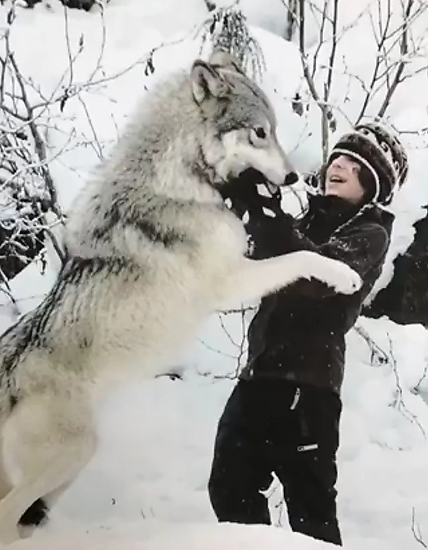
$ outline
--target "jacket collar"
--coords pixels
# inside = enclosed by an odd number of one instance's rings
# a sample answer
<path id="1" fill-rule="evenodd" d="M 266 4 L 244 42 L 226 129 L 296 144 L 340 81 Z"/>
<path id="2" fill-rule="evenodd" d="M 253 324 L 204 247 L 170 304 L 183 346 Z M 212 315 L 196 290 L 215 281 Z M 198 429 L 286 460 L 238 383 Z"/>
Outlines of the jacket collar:
<path id="1" fill-rule="evenodd" d="M 383 227 L 390 234 L 394 217 L 392 213 L 380 209 L 376 204 L 364 205 L 355 205 L 338 197 L 332 196 L 327 196 L 318 195 L 309 197 L 308 211 L 301 222 L 302 227 L 307 235 L 312 240 L 317 243 L 326 242 L 335 231 L 345 224 L 349 225 L 354 217 L 356 223 L 367 222 L 377 223 Z"/>

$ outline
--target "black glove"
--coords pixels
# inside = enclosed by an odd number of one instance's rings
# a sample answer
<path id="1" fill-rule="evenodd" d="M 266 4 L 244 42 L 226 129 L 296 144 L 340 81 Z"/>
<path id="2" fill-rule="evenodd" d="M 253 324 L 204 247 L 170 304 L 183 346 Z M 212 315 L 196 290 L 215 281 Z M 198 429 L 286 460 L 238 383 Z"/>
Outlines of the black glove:
<path id="1" fill-rule="evenodd" d="M 244 223 L 250 238 L 250 255 L 256 259 L 266 258 L 288 252 L 295 219 L 289 214 L 283 212 L 281 208 L 281 192 L 279 188 L 272 193 L 262 175 L 255 170 L 249 169 L 242 173 L 240 177 L 229 183 L 222 186 L 219 190 L 225 202 L 229 207 Z"/>
<path id="2" fill-rule="evenodd" d="M 320 172 L 310 172 L 305 175 L 303 179 L 305 183 L 307 193 L 310 195 L 318 195 L 320 192 L 320 186 L 322 175 Z"/>
<path id="3" fill-rule="evenodd" d="M 247 169 L 239 177 L 228 183 L 221 186 L 218 189 L 227 206 L 242 220 L 251 224 L 268 216 L 273 217 L 285 215 L 281 208 L 281 192 L 279 188 L 272 192 L 262 174 L 253 169 Z"/>

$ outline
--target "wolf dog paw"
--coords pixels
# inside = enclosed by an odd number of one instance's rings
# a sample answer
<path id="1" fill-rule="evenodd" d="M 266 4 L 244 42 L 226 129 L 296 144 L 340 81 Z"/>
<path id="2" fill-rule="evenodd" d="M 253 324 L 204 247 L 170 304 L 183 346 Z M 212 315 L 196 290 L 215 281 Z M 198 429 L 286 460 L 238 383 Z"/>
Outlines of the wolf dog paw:
<path id="1" fill-rule="evenodd" d="M 336 290 L 336 292 L 344 294 L 353 294 L 361 288 L 362 284 L 361 278 L 356 271 L 355 271 L 346 264 L 338 260 L 328 258 L 324 258 L 328 263 L 325 268 L 325 277 L 324 282 Z"/>
<path id="2" fill-rule="evenodd" d="M 335 289 L 336 292 L 344 294 L 352 294 L 360 289 L 362 284 L 361 277 L 351 268 L 346 264 L 338 260 L 333 259 L 308 251 L 301 251 L 296 254 L 304 255 L 304 264 L 307 271 L 307 277 L 317 279 L 325 283 L 329 286 Z"/>

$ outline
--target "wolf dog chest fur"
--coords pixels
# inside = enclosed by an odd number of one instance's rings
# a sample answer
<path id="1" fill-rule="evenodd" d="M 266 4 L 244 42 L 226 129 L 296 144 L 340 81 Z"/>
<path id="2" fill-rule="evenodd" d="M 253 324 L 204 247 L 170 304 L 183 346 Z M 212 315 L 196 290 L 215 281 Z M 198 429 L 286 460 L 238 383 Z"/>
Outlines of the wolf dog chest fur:
<path id="1" fill-rule="evenodd" d="M 218 202 L 188 202 L 184 208 L 181 202 L 178 206 L 172 201 L 165 201 L 160 212 L 156 212 L 158 224 L 150 230 L 134 216 L 131 224 L 124 216 L 102 234 L 91 215 L 86 216 L 86 227 L 80 218 L 78 231 L 74 231 L 71 223 L 68 245 L 70 253 L 79 258 L 86 256 L 88 267 L 100 257 L 105 257 L 106 267 L 87 279 L 81 276 L 79 293 L 85 303 L 100 367 L 105 370 L 107 356 L 110 362 L 115 354 L 140 356 L 149 369 L 154 374 L 169 358 L 169 354 L 174 353 L 187 342 L 204 318 L 215 309 L 224 289 L 225 280 L 245 252 L 247 239 L 241 222 Z M 94 276 L 100 279 L 104 294 L 94 293 Z M 112 261 L 112 257 L 116 257 L 116 265 Z"/>

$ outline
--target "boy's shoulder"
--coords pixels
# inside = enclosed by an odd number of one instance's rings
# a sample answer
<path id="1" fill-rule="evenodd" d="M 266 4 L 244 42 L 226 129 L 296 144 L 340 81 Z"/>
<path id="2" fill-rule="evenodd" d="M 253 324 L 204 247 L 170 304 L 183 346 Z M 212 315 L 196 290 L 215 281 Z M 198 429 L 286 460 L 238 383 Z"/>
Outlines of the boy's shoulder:
<path id="1" fill-rule="evenodd" d="M 390 237 L 394 220 L 395 219 L 394 215 L 390 212 L 380 208 L 376 205 L 371 205 L 366 208 L 364 206 L 362 210 L 353 220 L 350 220 L 349 229 L 358 228 L 363 231 L 374 233 L 385 234 Z M 344 230 L 348 229 L 344 225 Z"/>

